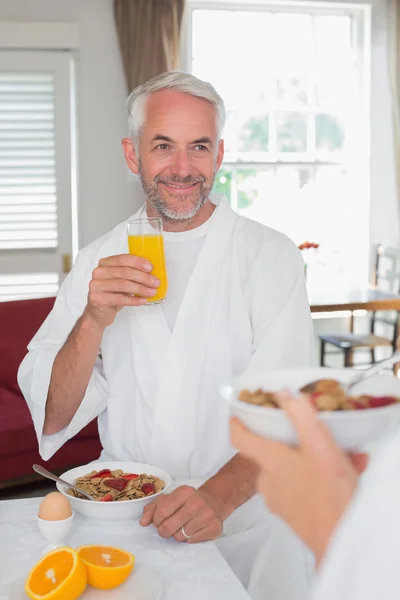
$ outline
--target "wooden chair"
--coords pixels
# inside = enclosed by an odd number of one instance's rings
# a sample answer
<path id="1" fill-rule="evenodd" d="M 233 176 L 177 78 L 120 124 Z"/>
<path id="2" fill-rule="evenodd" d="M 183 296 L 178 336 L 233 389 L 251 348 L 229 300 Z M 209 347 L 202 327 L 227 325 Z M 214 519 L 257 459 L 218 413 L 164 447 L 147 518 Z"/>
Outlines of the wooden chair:
<path id="1" fill-rule="evenodd" d="M 398 324 L 400 313 L 396 311 L 372 311 L 370 321 L 370 332 L 366 334 L 354 334 L 354 314 L 352 313 L 350 321 L 350 332 L 346 334 L 328 334 L 320 335 L 320 365 L 325 367 L 326 344 L 330 344 L 344 353 L 344 367 L 354 367 L 353 356 L 356 350 L 369 350 L 371 360 L 367 363 L 356 363 L 360 364 L 370 364 L 376 362 L 375 349 L 381 347 L 389 347 L 396 352 L 396 343 L 398 335 Z M 400 249 L 388 246 L 378 245 L 376 249 L 374 271 L 372 279 L 372 284 L 384 291 L 400 293 Z M 389 336 L 378 335 L 377 330 L 383 324 L 390 332 Z"/>

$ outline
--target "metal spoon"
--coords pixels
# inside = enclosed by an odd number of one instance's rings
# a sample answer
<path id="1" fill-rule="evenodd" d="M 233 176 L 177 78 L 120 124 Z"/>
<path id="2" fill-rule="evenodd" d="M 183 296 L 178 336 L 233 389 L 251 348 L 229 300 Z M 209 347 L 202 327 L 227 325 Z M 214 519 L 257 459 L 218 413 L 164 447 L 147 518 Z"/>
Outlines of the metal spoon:
<path id="1" fill-rule="evenodd" d="M 67 487 L 73 489 L 82 495 L 89 500 L 94 501 L 94 498 L 84 491 L 77 487 L 69 483 L 55 475 L 40 465 L 34 464 L 32 467 L 35 472 L 42 476 L 66 486 Z"/>
<path id="2" fill-rule="evenodd" d="M 341 386 L 347 393 L 355 386 L 359 383 L 367 379 L 380 372 L 384 368 L 392 365 L 400 361 L 400 352 L 396 352 L 390 357 L 376 363 L 371 367 L 357 374 L 351 381 L 347 383 L 341 382 Z M 325 380 L 320 379 L 311 382 L 305 385 L 298 391 L 309 394 L 314 392 L 317 384 Z"/>

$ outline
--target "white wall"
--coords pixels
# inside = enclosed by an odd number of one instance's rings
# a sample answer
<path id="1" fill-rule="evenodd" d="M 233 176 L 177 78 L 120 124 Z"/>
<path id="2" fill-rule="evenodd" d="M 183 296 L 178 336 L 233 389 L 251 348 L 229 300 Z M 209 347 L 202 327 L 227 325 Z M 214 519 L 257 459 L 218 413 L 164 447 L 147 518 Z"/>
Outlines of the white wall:
<path id="1" fill-rule="evenodd" d="M 372 46 L 371 65 L 371 193 L 370 220 L 370 237 L 371 243 L 380 242 L 391 245 L 399 245 L 400 230 L 399 201 L 396 190 L 393 149 L 392 118 L 391 98 L 388 77 L 388 62 L 386 12 L 385 0 L 374 0 L 372 11 L 372 33 L 371 42 Z"/>
<path id="2" fill-rule="evenodd" d="M 77 22 L 79 26 L 81 45 L 77 72 L 78 100 L 79 192 L 80 246 L 85 245 L 134 212 L 140 201 L 136 196 L 137 186 L 133 183 L 125 165 L 120 141 L 127 133 L 124 101 L 127 94 L 113 16 L 112 0 L 0 0 L 0 21 Z"/>

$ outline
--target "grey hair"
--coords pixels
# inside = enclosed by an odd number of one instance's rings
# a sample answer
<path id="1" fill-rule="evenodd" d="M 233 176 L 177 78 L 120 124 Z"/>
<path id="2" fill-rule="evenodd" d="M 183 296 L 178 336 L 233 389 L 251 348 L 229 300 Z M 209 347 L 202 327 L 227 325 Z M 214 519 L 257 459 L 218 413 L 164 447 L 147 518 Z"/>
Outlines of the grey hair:
<path id="1" fill-rule="evenodd" d="M 206 100 L 213 105 L 217 117 L 218 135 L 219 139 L 225 124 L 225 108 L 223 100 L 210 83 L 201 80 L 190 74 L 178 71 L 166 72 L 153 78 L 147 82 L 135 88 L 127 98 L 126 103 L 128 114 L 128 122 L 129 134 L 134 143 L 138 143 L 140 130 L 145 120 L 145 114 L 146 102 L 149 95 L 158 91 L 169 89 L 183 93 Z"/>

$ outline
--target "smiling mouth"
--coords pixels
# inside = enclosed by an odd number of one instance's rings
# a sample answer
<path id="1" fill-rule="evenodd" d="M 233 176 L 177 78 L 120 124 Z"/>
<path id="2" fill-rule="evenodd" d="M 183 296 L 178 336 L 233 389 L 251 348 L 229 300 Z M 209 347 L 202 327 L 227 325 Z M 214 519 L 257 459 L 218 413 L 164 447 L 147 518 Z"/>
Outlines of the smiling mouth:
<path id="1" fill-rule="evenodd" d="M 201 182 L 195 182 L 188 184 L 176 184 L 164 182 L 159 182 L 166 186 L 172 188 L 181 190 L 182 189 L 187 189 L 191 188 L 200 183 Z"/>

